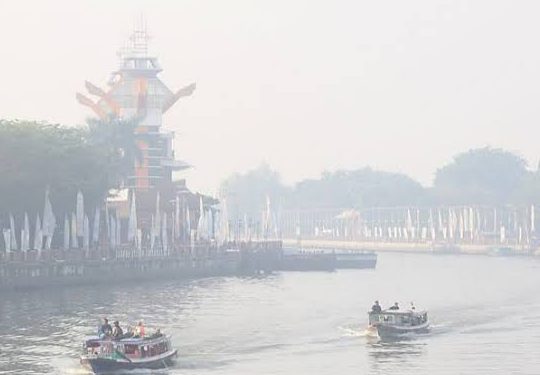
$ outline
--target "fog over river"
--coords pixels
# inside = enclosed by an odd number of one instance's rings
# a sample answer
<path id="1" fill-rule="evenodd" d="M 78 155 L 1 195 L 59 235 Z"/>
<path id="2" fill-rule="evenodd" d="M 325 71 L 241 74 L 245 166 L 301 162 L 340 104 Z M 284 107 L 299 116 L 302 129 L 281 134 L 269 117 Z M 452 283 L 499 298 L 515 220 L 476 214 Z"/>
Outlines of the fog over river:
<path id="1" fill-rule="evenodd" d="M 120 284 L 108 288 L 87 286 L 1 295 L 0 304 L 0 374 L 83 374 L 78 358 L 83 338 L 95 332 L 100 318 L 106 316 L 125 325 L 142 318 L 148 327 L 158 327 L 173 336 L 173 343 L 180 350 L 176 366 L 165 371 L 142 372 L 148 374 L 359 374 L 498 374 L 540 374 L 540 263 L 538 259 L 442 255 L 380 254 L 377 270 L 342 270 L 335 272 L 277 273 L 266 277 L 220 278 L 186 281 L 163 281 L 138 285 Z M 367 312 L 376 298 L 385 306 L 398 300 L 404 308 L 413 300 L 418 309 L 425 308 L 429 311 L 433 329 L 431 334 L 397 342 L 380 343 L 366 337 Z"/>

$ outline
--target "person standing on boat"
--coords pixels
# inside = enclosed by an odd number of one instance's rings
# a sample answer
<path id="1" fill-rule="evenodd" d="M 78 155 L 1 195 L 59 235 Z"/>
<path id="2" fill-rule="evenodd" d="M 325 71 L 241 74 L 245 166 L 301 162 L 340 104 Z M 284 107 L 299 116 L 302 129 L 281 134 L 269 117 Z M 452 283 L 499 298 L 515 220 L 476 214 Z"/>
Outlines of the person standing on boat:
<path id="1" fill-rule="evenodd" d="M 394 305 L 389 308 L 389 310 L 399 310 L 399 307 L 398 302 L 395 302 Z"/>
<path id="2" fill-rule="evenodd" d="M 372 307 L 372 313 L 380 314 L 382 312 L 382 308 L 381 307 L 378 300 L 377 300 Z"/>
<path id="3" fill-rule="evenodd" d="M 108 319 L 104 317 L 103 322 L 98 331 L 98 334 L 100 337 L 105 336 L 110 336 L 112 333 L 112 328 L 110 324 L 108 323 Z"/>

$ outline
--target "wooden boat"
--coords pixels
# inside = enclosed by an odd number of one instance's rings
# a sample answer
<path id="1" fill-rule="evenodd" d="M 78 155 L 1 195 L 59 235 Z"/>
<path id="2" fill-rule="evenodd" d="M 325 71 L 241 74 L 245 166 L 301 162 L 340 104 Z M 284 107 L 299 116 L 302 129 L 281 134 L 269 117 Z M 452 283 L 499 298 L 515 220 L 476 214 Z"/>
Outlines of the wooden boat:
<path id="1" fill-rule="evenodd" d="M 381 338 L 393 338 L 405 335 L 427 333 L 430 331 L 430 327 L 428 319 L 428 315 L 426 311 L 416 311 L 410 310 L 406 311 L 398 310 L 385 310 L 380 313 L 376 313 L 372 312 L 368 313 L 369 317 L 369 331 L 377 331 L 378 336 Z"/>
<path id="2" fill-rule="evenodd" d="M 172 348 L 169 336 L 158 334 L 147 338 L 125 338 L 118 340 L 110 339 L 112 338 L 88 337 L 83 344 L 83 353 L 80 359 L 81 364 L 92 371 L 96 374 L 102 374 L 122 370 L 145 369 L 161 369 L 169 367 L 173 364 L 174 359 L 177 355 L 177 350 Z"/>

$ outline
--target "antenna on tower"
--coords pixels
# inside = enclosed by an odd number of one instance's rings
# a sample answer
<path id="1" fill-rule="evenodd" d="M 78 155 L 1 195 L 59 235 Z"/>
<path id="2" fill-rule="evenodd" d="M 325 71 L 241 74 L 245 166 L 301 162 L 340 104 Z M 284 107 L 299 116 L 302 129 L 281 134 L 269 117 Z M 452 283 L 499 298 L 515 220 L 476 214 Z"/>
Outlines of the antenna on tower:
<path id="1" fill-rule="evenodd" d="M 122 47 L 118 50 L 117 55 L 120 61 L 120 66 L 124 65 L 124 58 L 141 58 L 148 57 L 148 44 L 150 37 L 147 32 L 147 23 L 145 18 L 143 14 L 141 13 L 140 17 L 135 21 L 134 26 L 134 30 Z"/>
<path id="2" fill-rule="evenodd" d="M 138 22 L 135 26 L 134 32 L 132 34 L 129 39 L 131 50 L 130 52 L 136 57 L 147 57 L 148 53 L 148 42 L 150 38 L 147 32 L 147 26 L 146 21 L 143 14 L 141 14 Z"/>

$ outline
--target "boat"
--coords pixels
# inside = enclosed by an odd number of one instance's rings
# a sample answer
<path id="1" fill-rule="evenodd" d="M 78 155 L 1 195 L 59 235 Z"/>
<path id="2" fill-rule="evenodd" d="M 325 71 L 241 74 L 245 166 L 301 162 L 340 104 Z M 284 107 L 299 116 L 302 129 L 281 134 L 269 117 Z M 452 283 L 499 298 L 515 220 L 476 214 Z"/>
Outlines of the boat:
<path id="1" fill-rule="evenodd" d="M 372 251 L 350 251 L 346 252 L 336 253 L 336 268 L 341 269 L 371 269 L 376 267 L 377 261 L 377 254 Z"/>
<path id="2" fill-rule="evenodd" d="M 334 254 L 329 253 L 325 253 L 322 251 L 317 252 L 313 251 L 304 251 L 291 254 L 284 254 L 282 257 L 279 269 L 283 271 L 334 271 L 336 268 L 336 258 Z"/>
<path id="3" fill-rule="evenodd" d="M 83 352 L 80 358 L 80 364 L 96 374 L 111 373 L 109 372 L 139 369 L 161 369 L 170 367 L 173 363 L 174 359 L 177 355 L 177 350 L 172 348 L 170 337 L 162 334 L 156 334 L 152 336 L 143 338 L 133 337 L 116 340 L 109 337 L 103 338 L 96 336 L 88 337 L 83 344 Z"/>
<path id="4" fill-rule="evenodd" d="M 394 338 L 410 334 L 418 334 L 427 333 L 430 331 L 430 327 L 428 319 L 428 315 L 426 311 L 421 311 L 409 310 L 405 311 L 401 310 L 384 310 L 379 313 L 373 312 L 369 312 L 369 325 L 368 332 L 376 332 L 381 339 L 388 338 Z"/>

